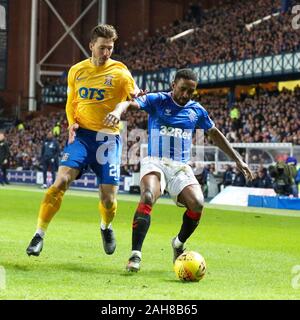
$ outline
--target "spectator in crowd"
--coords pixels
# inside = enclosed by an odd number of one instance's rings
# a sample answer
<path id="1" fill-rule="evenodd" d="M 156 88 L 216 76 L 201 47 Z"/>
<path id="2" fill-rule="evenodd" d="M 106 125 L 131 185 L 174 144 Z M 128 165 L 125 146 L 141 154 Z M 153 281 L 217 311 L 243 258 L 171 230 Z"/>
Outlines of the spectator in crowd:
<path id="1" fill-rule="evenodd" d="M 286 159 L 286 163 L 289 174 L 293 179 L 292 180 L 292 186 L 291 184 L 292 189 L 292 193 L 294 197 L 298 197 L 298 184 L 296 180 L 297 180 L 298 173 L 297 170 L 297 160 L 295 157 L 291 156 Z"/>
<path id="2" fill-rule="evenodd" d="M 211 95 L 199 96 L 197 98 L 201 104 L 206 105 L 208 110 L 214 117 L 216 123 L 223 131 L 228 140 L 232 142 L 242 142 L 246 143 L 259 142 L 288 142 L 296 145 L 300 143 L 300 123 L 299 108 L 297 107 L 300 103 L 300 88 L 296 87 L 293 92 L 285 89 L 280 92 L 276 91 L 268 91 L 260 90 L 260 95 L 248 96 L 243 100 L 237 101 L 240 112 L 240 128 L 238 129 L 233 125 L 233 121 L 228 115 L 228 110 L 226 107 L 226 96 Z M 257 159 L 258 163 L 265 159 Z M 261 157 L 261 155 L 256 156 Z"/>
<path id="3" fill-rule="evenodd" d="M 241 128 L 240 115 L 240 111 L 238 105 L 234 105 L 231 109 L 230 112 L 230 116 L 232 123 L 232 130 L 235 131 L 236 131 Z"/>
<path id="4" fill-rule="evenodd" d="M 195 176 L 201 187 L 203 194 L 204 198 L 206 199 L 208 195 L 208 176 L 210 172 L 210 165 L 205 165 L 201 173 L 200 174 L 196 174 L 195 172 Z"/>
<path id="5" fill-rule="evenodd" d="M 52 131 L 54 136 L 57 137 L 60 135 L 61 131 L 61 129 L 60 122 L 56 122 L 55 126 L 53 127 L 53 131 Z"/>
<path id="6" fill-rule="evenodd" d="M 32 170 L 33 168 L 33 162 L 31 158 L 27 155 L 24 155 L 22 158 L 22 170 Z"/>
<path id="7" fill-rule="evenodd" d="M 285 196 L 289 196 L 293 194 L 294 176 L 291 176 L 289 172 L 288 165 L 281 161 L 279 161 L 275 166 L 271 166 L 269 167 L 270 175 L 274 178 L 274 182 L 273 187 L 276 194 Z"/>
<path id="8" fill-rule="evenodd" d="M 49 131 L 46 138 L 43 143 L 42 147 L 41 156 L 41 160 L 43 167 L 43 183 L 42 188 L 46 189 L 48 187 L 47 184 L 47 173 L 49 169 L 52 175 L 52 184 L 55 180 L 55 176 L 58 168 L 59 158 L 59 151 L 60 153 L 59 145 L 55 138 L 54 139 L 52 131 Z"/>
<path id="9" fill-rule="evenodd" d="M 254 25 L 249 30 L 245 29 L 247 25 L 272 13 L 280 11 L 280 0 L 260 0 L 256 1 L 233 1 L 204 10 L 196 3 L 191 3 L 183 21 L 175 21 L 167 26 L 163 26 L 161 30 L 157 30 L 151 37 L 136 37 L 132 46 L 125 46 L 120 52 L 120 59 L 125 61 L 131 71 L 151 71 L 169 67 L 186 67 L 191 64 L 199 64 L 222 63 L 229 61 L 245 59 L 268 55 L 274 55 L 286 52 L 294 52 L 300 48 L 298 31 L 293 30 L 291 22 L 293 17 L 290 9 L 283 15 L 274 16 L 270 19 Z M 167 38 L 175 35 L 185 30 L 198 28 L 194 33 L 166 45 Z"/>
<path id="10" fill-rule="evenodd" d="M 197 23 L 195 24 L 200 24 L 201 20 L 201 17 L 203 13 L 203 10 L 201 6 L 201 2 L 197 3 L 190 2 L 189 5 L 188 11 L 186 16 L 186 20 L 192 22 Z"/>
<path id="11" fill-rule="evenodd" d="M 258 172 L 256 171 L 254 171 L 253 176 L 254 174 L 254 179 L 251 181 L 247 181 L 247 182 L 246 186 L 248 187 L 257 188 L 258 186 L 258 181 L 259 177 L 258 176 Z"/>
<path id="12" fill-rule="evenodd" d="M 236 167 L 236 172 L 232 185 L 235 186 L 242 187 L 246 186 L 246 180 L 244 176 L 241 171 L 237 168 Z"/>
<path id="13" fill-rule="evenodd" d="M 21 122 L 18 122 L 17 127 L 18 131 L 23 131 L 25 128 L 23 122 L 19 121 Z"/>
<path id="14" fill-rule="evenodd" d="M 296 188 L 297 192 L 298 196 L 299 196 L 299 192 L 300 178 L 300 167 L 297 172 L 297 174 L 295 178 L 295 182 L 296 186 L 297 190 Z"/>
<path id="15" fill-rule="evenodd" d="M 231 165 L 226 165 L 225 168 L 225 172 L 223 174 L 223 179 L 221 183 L 219 185 L 219 190 L 221 189 L 221 185 L 223 185 L 225 187 L 232 185 L 234 177 L 233 171 Z"/>
<path id="16" fill-rule="evenodd" d="M 65 116 L 63 112 L 52 112 L 47 117 L 42 115 L 25 119 L 26 125 L 23 130 L 19 131 L 17 127 L 12 127 L 7 134 L 7 140 L 10 146 L 10 168 L 15 169 L 24 170 L 29 168 L 32 170 L 42 170 L 43 165 L 40 158 L 41 150 L 45 136 L 45 132 L 51 131 L 57 122 L 61 122 L 61 134 L 56 138 L 59 144 L 60 149 L 61 151 L 67 139 L 67 124 Z M 29 161 L 26 161 L 28 157 Z"/>
<path id="17" fill-rule="evenodd" d="M 268 173 L 266 168 L 263 168 L 259 170 L 258 173 L 257 185 L 254 187 L 261 188 L 272 188 L 272 180 L 269 174 Z"/>
<path id="18" fill-rule="evenodd" d="M 0 132 L 0 176 L 0 182 L 2 185 L 7 184 L 9 184 L 7 177 L 7 169 L 9 165 L 9 160 L 10 154 L 9 147 L 6 141 L 5 142 L 5 137 L 4 133 Z"/>

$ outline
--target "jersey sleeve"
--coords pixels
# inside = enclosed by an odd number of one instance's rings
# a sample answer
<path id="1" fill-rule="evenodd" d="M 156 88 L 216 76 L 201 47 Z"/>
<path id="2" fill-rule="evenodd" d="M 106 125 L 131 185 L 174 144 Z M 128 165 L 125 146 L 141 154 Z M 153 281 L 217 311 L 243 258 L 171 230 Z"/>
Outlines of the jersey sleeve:
<path id="1" fill-rule="evenodd" d="M 129 70 L 125 69 L 124 71 L 123 88 L 128 99 L 132 99 L 136 91 L 136 85 L 134 80 Z"/>
<path id="2" fill-rule="evenodd" d="M 200 105 L 199 112 L 200 113 L 198 118 L 197 127 L 206 131 L 207 131 L 215 126 L 214 122 L 213 122 L 209 116 L 207 111 L 201 106 Z"/>
<path id="3" fill-rule="evenodd" d="M 68 76 L 68 80 L 67 97 L 66 110 L 66 114 L 69 126 L 70 126 L 76 122 L 74 118 L 74 109 L 73 102 L 75 94 L 75 86 L 74 79 L 75 75 L 74 74 L 74 70 L 71 68 L 69 71 Z"/>
<path id="4" fill-rule="evenodd" d="M 156 106 L 159 105 L 161 99 L 159 95 L 154 93 L 150 93 L 135 99 L 135 100 L 138 104 L 140 108 L 150 114 L 154 114 L 156 109 Z"/>

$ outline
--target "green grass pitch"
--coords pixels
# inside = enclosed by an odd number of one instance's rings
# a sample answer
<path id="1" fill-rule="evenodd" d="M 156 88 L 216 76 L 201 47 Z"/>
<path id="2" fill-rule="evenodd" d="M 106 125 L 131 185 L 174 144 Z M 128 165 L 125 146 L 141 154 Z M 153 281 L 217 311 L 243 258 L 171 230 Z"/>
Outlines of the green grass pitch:
<path id="1" fill-rule="evenodd" d="M 170 241 L 177 233 L 180 227 L 183 210 L 163 199 L 155 207 L 152 214 L 152 223 L 143 247 L 143 258 L 141 271 L 136 274 L 128 274 L 125 269 L 131 246 L 131 223 L 138 199 L 119 196 L 118 213 L 113 224 L 117 240 L 117 249 L 113 256 L 106 256 L 103 250 L 99 230 L 98 198 L 96 193 L 71 191 L 67 192 L 60 210 L 48 228 L 43 251 L 39 257 L 29 257 L 24 253 L 35 229 L 37 213 L 43 193 L 34 188 L 10 186 L 0 189 L 0 265 L 5 271 L 7 286 L 0 288 L 0 299 L 60 299 L 151 300 L 250 299 L 300 299 L 300 277 L 291 270 L 300 264 L 300 214 L 296 212 L 269 211 L 231 208 L 219 209 L 208 205 L 197 230 L 187 242 L 187 248 L 199 252 L 205 257 L 207 264 L 207 274 L 199 283 L 183 283 L 177 280 L 173 271 Z"/>

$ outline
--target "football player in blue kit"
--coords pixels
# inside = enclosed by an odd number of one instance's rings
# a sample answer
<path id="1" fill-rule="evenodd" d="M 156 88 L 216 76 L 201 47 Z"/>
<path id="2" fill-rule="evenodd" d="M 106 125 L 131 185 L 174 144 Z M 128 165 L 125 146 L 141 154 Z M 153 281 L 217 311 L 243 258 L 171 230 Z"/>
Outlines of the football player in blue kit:
<path id="1" fill-rule="evenodd" d="M 130 106 L 144 110 L 149 114 L 148 127 L 148 156 L 142 160 L 141 165 L 140 179 L 141 197 L 133 219 L 132 230 L 132 251 L 126 269 L 135 272 L 140 269 L 142 245 L 150 225 L 152 207 L 166 189 L 177 205 L 186 208 L 179 233 L 172 239 L 173 263 L 184 250 L 184 244 L 197 227 L 203 211 L 204 199 L 201 188 L 191 168 L 187 163 L 190 159 L 192 140 L 192 134 L 196 128 L 203 129 L 210 137 L 214 144 L 222 150 L 233 160 L 247 179 L 252 180 L 253 176 L 247 165 L 233 148 L 225 137 L 215 126 L 208 113 L 198 102 L 191 100 L 198 83 L 196 75 L 189 69 L 181 69 L 176 73 L 171 92 L 149 93 L 134 100 L 119 103 L 114 111 L 108 114 L 104 122 L 113 127 L 118 124 L 122 113 Z"/>

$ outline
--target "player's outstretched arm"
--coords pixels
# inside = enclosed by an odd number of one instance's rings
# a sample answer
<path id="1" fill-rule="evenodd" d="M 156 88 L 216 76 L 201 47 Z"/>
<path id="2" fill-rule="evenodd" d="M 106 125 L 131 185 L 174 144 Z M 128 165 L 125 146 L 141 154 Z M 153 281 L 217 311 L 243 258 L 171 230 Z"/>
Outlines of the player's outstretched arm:
<path id="1" fill-rule="evenodd" d="M 208 131 L 208 133 L 214 144 L 217 146 L 224 152 L 233 160 L 235 161 L 237 166 L 239 169 L 244 175 L 248 180 L 253 180 L 254 177 L 253 174 L 246 163 L 243 161 L 239 153 L 234 150 L 227 139 L 226 138 L 216 127 L 214 127 Z"/>
<path id="2" fill-rule="evenodd" d="M 106 126 L 115 127 L 118 125 L 122 114 L 124 112 L 130 107 L 132 107 L 139 108 L 139 107 L 138 103 L 133 100 L 129 100 L 131 101 L 125 101 L 117 104 L 115 110 L 109 113 L 108 114 L 103 121 Z"/>

